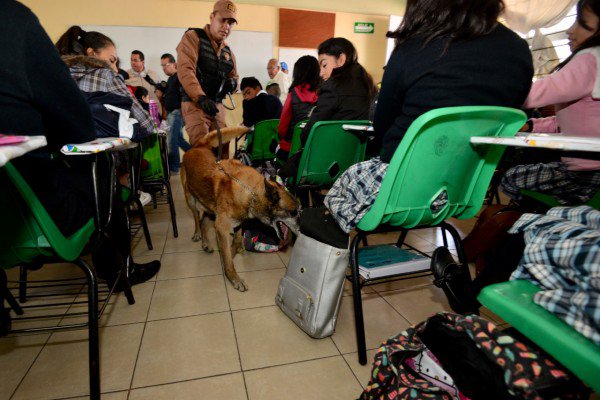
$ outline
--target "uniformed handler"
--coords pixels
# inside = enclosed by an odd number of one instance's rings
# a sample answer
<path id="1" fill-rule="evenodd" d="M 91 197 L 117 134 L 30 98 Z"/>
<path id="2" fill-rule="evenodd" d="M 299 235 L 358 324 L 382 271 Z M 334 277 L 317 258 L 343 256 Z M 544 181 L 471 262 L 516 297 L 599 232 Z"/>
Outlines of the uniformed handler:
<path id="1" fill-rule="evenodd" d="M 217 98 L 218 93 L 224 81 L 228 78 L 238 79 L 235 57 L 225 41 L 237 23 L 236 15 L 237 9 L 234 3 L 229 0 L 219 0 L 214 5 L 213 11 L 210 15 L 210 23 L 203 28 L 190 28 L 184 35 L 177 48 L 178 58 L 178 78 L 184 90 L 181 109 L 187 131 L 192 145 L 200 138 L 216 128 L 217 122 L 221 128 L 226 127 L 225 118 L 225 108 L 222 103 L 223 98 Z"/>

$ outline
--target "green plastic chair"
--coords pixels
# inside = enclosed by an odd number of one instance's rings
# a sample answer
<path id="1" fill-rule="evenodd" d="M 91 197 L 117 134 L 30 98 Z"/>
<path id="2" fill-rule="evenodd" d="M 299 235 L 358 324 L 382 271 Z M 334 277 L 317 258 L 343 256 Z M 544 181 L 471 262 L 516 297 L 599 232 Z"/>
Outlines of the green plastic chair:
<path id="1" fill-rule="evenodd" d="M 357 225 L 357 234 L 350 244 L 350 261 L 352 273 L 349 277 L 353 285 L 355 320 L 359 361 L 363 366 L 366 362 L 366 350 L 361 295 L 361 287 L 370 281 L 359 279 L 358 260 L 358 244 L 365 243 L 369 233 L 398 231 L 402 232 L 396 246 L 403 246 L 409 228 L 442 227 L 444 244 L 447 248 L 446 230 L 454 238 L 460 262 L 467 265 L 458 232 L 444 221 L 449 218 L 469 219 L 479 211 L 483 203 L 491 178 L 504 150 L 502 146 L 484 145 L 472 145 L 469 139 L 473 136 L 512 137 L 527 119 L 522 111 L 508 108 L 485 106 L 471 106 L 436 109 L 423 114 L 412 123 L 398 147 L 390 163 L 374 204 Z M 447 203 L 441 208 L 433 208 L 433 203 L 444 191 L 447 196 Z"/>
<path id="2" fill-rule="evenodd" d="M 537 192 L 532 191 L 525 189 L 520 190 L 521 195 L 535 200 L 549 207 L 550 208 L 560 206 L 564 206 L 556 198 L 548 194 Z M 597 210 L 600 210 L 600 190 L 598 190 L 587 202 L 581 205 L 587 205 Z"/>
<path id="3" fill-rule="evenodd" d="M 351 132 L 351 127 L 371 126 L 369 121 L 319 121 L 313 126 L 309 134 L 300 159 L 297 175 L 293 187 L 307 186 L 313 188 L 325 188 L 331 186 L 339 176 L 351 166 L 364 160 L 367 142 Z"/>
<path id="4" fill-rule="evenodd" d="M 272 151 L 276 146 L 279 141 L 278 131 L 279 119 L 271 119 L 259 122 L 254 126 L 254 130 L 248 133 L 246 147 L 250 158 L 253 163 L 259 163 L 268 160 L 273 160 L 276 154 Z"/>
<path id="5" fill-rule="evenodd" d="M 163 187 L 167 192 L 167 203 L 169 207 L 174 238 L 178 238 L 178 231 L 176 217 L 176 213 L 170 181 L 168 162 L 168 151 L 165 136 L 155 132 L 148 135 L 141 144 L 142 148 L 142 158 L 146 160 L 148 164 L 147 168 L 141 172 L 141 187 L 152 194 L 154 208 L 157 207 L 156 193 L 163 190 Z M 142 221 L 142 225 L 148 248 L 152 250 L 152 244 L 147 224 L 141 203 L 136 194 L 135 198 Z"/>
<path id="6" fill-rule="evenodd" d="M 534 303 L 533 296 L 541 289 L 530 282 L 522 280 L 515 280 L 496 284 L 485 287 L 480 293 L 478 297 L 479 302 L 488 308 L 531 340 L 572 372 L 596 392 L 600 392 L 600 348 L 563 321 L 542 307 Z"/>
<path id="7" fill-rule="evenodd" d="M 305 121 L 301 121 L 295 125 L 289 154 L 290 157 L 302 150 L 301 137 L 302 130 L 305 125 L 308 121 L 309 120 L 303 120 Z"/>
<path id="8" fill-rule="evenodd" d="M 99 345 L 98 326 L 98 289 L 96 275 L 93 268 L 80 258 L 96 229 L 93 217 L 77 231 L 68 237 L 63 235 L 27 183 L 10 162 L 0 169 L 0 204 L 0 218 L 5 229 L 0 229 L 0 273 L 4 284 L 6 280 L 5 270 L 39 261 L 46 263 L 59 262 L 70 262 L 81 268 L 87 277 L 88 295 L 88 324 L 75 324 L 45 328 L 51 330 L 88 326 L 89 336 L 89 357 L 90 391 L 92 399 L 100 399 Z M 4 307 L 4 292 L 0 289 L 0 307 Z M 130 304 L 133 304 L 133 296 L 129 290 Z M 19 306 L 18 313 L 23 313 Z M 12 305 L 11 299 L 7 298 Z"/>

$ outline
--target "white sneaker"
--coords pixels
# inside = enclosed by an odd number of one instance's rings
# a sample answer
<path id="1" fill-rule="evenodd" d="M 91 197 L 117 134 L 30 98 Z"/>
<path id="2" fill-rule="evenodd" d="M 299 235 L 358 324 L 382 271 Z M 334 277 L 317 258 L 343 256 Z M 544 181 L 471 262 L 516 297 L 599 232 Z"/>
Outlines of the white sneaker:
<path id="1" fill-rule="evenodd" d="M 146 206 L 148 204 L 152 201 L 152 196 L 148 193 L 142 191 L 138 191 L 139 198 L 142 205 L 142 206 Z"/>

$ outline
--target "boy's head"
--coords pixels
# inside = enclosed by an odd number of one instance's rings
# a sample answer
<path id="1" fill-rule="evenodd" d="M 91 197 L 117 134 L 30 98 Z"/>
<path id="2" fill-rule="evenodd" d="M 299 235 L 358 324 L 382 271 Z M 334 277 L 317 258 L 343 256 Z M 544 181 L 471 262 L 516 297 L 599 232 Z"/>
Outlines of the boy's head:
<path id="1" fill-rule="evenodd" d="M 135 92 L 135 96 L 138 101 L 144 103 L 149 103 L 149 93 L 147 89 L 141 86 L 137 86 Z"/>
<path id="2" fill-rule="evenodd" d="M 262 86 L 258 80 L 254 77 L 246 77 L 241 80 L 240 88 L 242 92 L 244 100 L 249 100 L 255 98 L 262 89 Z"/>
<path id="3" fill-rule="evenodd" d="M 281 96 L 281 90 L 280 86 L 276 83 L 272 83 L 268 85 L 267 84 L 266 91 L 267 93 L 274 96 L 279 97 Z"/>

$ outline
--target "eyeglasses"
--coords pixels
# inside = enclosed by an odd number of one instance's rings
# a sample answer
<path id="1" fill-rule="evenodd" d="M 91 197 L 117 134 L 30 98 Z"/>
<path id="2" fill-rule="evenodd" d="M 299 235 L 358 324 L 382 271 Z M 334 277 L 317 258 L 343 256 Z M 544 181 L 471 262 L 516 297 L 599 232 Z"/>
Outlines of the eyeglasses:
<path id="1" fill-rule="evenodd" d="M 164 68 L 172 64 L 173 63 L 168 63 L 164 64 L 161 64 L 161 67 Z"/>

